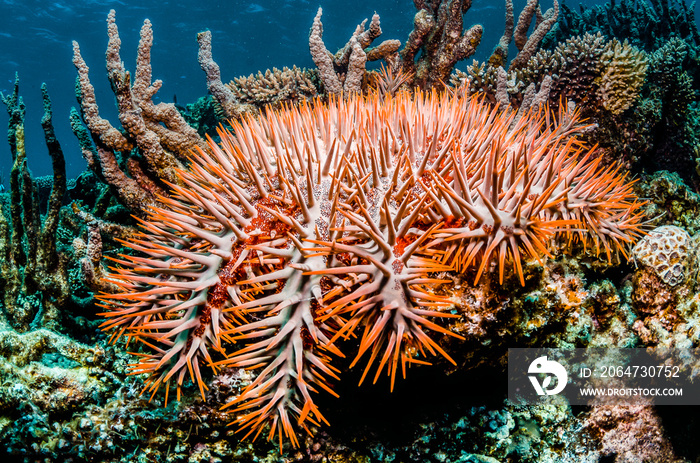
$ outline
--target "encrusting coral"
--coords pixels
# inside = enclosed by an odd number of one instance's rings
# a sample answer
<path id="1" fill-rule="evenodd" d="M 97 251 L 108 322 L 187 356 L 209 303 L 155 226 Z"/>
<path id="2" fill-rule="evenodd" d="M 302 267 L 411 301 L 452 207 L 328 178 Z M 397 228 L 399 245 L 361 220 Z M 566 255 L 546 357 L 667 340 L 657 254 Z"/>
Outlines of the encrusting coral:
<path id="1" fill-rule="evenodd" d="M 241 429 L 256 436 L 270 423 L 269 437 L 298 443 L 295 430 L 326 421 L 311 396 L 321 388 L 331 393 L 330 380 L 338 377 L 329 356 L 342 355 L 336 344 L 357 334 L 361 341 L 353 365 L 368 356 L 362 380 L 375 366 L 374 381 L 384 372 L 393 384 L 399 369 L 404 377 L 409 363 L 423 364 L 428 354 L 453 361 L 438 341 L 445 336 L 460 337 L 443 327 L 439 321 L 453 316 L 443 285 L 451 281 L 436 277 L 447 271 L 471 274 L 475 280 L 495 266 L 503 282 L 507 261 L 523 284 L 522 259 L 547 255 L 550 238 L 579 241 L 610 259 L 626 250 L 641 235 L 641 207 L 624 175 L 613 168 L 605 168 L 575 136 L 582 128 L 574 113 L 533 110 L 513 124 L 514 113 L 491 108 L 462 91 L 354 96 L 266 111 L 259 118 L 247 117 L 220 132 L 221 142 L 190 154 L 190 169 L 177 171 L 179 178 L 170 195 L 144 219 L 142 236 L 125 243 L 140 255 L 122 255 L 108 280 L 123 291 L 99 296 L 105 307 L 103 328 L 147 346 L 131 372 L 151 374 L 145 389 L 152 394 L 174 383 L 178 394 L 188 373 L 204 397 L 203 363 L 217 370 L 225 365 L 260 370 L 255 380 L 227 407 L 234 407 Z"/>

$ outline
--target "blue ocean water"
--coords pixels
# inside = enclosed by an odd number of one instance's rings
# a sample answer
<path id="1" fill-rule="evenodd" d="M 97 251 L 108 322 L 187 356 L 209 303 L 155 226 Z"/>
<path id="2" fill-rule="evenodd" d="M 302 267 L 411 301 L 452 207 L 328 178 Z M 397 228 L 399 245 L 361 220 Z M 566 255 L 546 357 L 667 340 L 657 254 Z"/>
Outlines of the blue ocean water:
<path id="1" fill-rule="evenodd" d="M 82 54 L 90 69 L 90 78 L 95 87 L 101 115 L 117 126 L 118 120 L 113 97 L 105 71 L 105 52 L 107 44 L 106 19 L 109 9 L 115 9 L 122 44 L 121 55 L 127 69 L 133 71 L 140 29 L 144 19 L 149 18 L 153 24 L 154 40 L 152 51 L 153 77 L 165 82 L 155 101 L 172 102 L 175 97 L 182 106 L 206 94 L 205 77 L 197 61 L 197 33 L 208 28 L 213 33 L 213 56 L 221 68 L 224 81 L 270 68 L 287 66 L 314 67 L 308 48 L 308 33 L 318 7 L 323 6 L 324 41 L 328 49 L 333 51 L 343 46 L 358 24 L 376 11 L 380 15 L 383 32 L 381 39 L 398 39 L 404 42 L 412 28 L 416 10 L 411 0 L 355 0 L 351 2 L 335 0 L 214 1 L 208 0 L 176 2 L 167 1 L 149 2 L 121 0 L 82 0 L 72 1 L 6 0 L 0 4 L 0 89 L 5 94 L 12 92 L 16 72 L 20 74 L 20 90 L 27 107 L 25 130 L 29 166 L 35 176 L 52 174 L 40 124 L 42 110 L 40 85 L 46 81 L 53 103 L 55 130 L 65 153 L 68 177 L 76 177 L 85 167 L 77 142 L 70 129 L 68 118 L 71 106 L 76 106 L 74 88 L 76 72 L 72 63 L 72 39 L 79 42 Z M 477 23 L 484 25 L 484 36 L 474 58 L 482 60 L 488 57 L 504 30 L 504 0 L 475 0 L 464 18 L 465 28 Z M 11 161 L 10 149 L 4 139 L 0 144 L 0 177 L 7 188 Z M 7 127 L 7 114 L 4 107 L 0 109 L 0 127 Z M 513 7 L 517 18 L 526 0 L 516 0 Z M 543 9 L 551 7 L 551 0 L 543 0 Z"/>

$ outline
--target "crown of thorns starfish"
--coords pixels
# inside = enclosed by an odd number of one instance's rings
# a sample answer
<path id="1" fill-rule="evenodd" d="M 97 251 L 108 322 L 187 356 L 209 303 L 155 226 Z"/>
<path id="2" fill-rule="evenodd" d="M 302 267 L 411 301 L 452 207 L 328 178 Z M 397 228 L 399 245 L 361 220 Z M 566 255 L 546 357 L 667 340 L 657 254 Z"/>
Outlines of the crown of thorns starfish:
<path id="1" fill-rule="evenodd" d="M 496 266 L 501 283 L 509 266 L 524 285 L 522 259 L 547 257 L 549 240 L 557 235 L 582 242 L 611 259 L 639 238 L 642 215 L 629 181 L 614 167 L 602 167 L 598 157 L 574 136 L 582 127 L 575 114 L 541 108 L 520 118 L 457 92 L 359 96 L 302 104 L 231 122 L 231 130 L 220 129 L 220 143 L 209 140 L 209 149 L 193 152 L 189 169 L 178 172 L 182 185 L 170 185 L 173 193 L 142 222 L 143 235 L 125 245 L 138 252 L 118 258 L 110 277 L 123 291 L 99 296 L 106 310 L 103 328 L 148 346 L 130 372 L 150 374 L 144 389 L 154 395 L 163 386 L 166 396 L 173 382 L 178 395 L 188 375 L 204 395 L 203 364 L 217 372 L 223 365 L 259 370 L 253 382 L 230 404 L 241 430 L 257 437 L 269 423 L 269 437 L 299 445 L 295 430 L 326 421 L 311 396 L 321 388 L 334 395 L 329 382 L 340 373 L 330 363 L 340 340 L 359 336 L 359 348 L 352 366 L 367 358 L 362 380 L 373 371 L 374 382 L 384 371 L 392 380 L 411 363 L 426 363 L 425 357 L 439 355 L 454 363 L 435 338 L 446 336 L 461 337 L 440 325 L 451 305 L 437 272 L 476 270 L 475 281 Z"/>

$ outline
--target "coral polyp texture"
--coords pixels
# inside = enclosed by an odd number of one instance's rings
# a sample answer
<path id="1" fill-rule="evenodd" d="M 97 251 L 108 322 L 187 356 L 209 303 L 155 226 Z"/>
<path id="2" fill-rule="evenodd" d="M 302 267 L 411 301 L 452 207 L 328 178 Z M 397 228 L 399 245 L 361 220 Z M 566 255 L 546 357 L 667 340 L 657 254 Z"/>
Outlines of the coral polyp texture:
<path id="1" fill-rule="evenodd" d="M 691 237 L 685 230 L 677 226 L 665 225 L 655 229 L 637 243 L 633 250 L 633 257 L 636 263 L 653 269 L 663 282 L 671 286 L 675 286 L 683 282 L 688 277 L 686 268 L 690 266 L 691 248 Z"/>
<path id="2" fill-rule="evenodd" d="M 331 382 L 340 376 L 331 359 L 358 345 L 352 365 L 363 363 L 363 380 L 388 375 L 392 389 L 397 375 L 405 376 L 409 364 L 425 364 L 435 357 L 455 363 L 441 343 L 447 337 L 461 337 L 445 328 L 445 319 L 454 316 L 446 272 L 471 272 L 475 282 L 496 268 L 500 279 L 515 278 L 525 285 L 522 260 L 547 256 L 551 240 L 580 241 L 608 259 L 626 251 L 641 234 L 642 214 L 629 180 L 615 168 L 601 166 L 598 156 L 575 137 L 584 127 L 575 114 L 544 108 L 530 111 L 516 121 L 513 111 L 491 107 L 461 89 L 451 92 L 375 94 L 310 102 L 232 121 L 230 130 L 220 129 L 220 144 L 209 140 L 208 149 L 196 148 L 169 196 L 142 221 L 143 235 L 125 244 L 136 252 L 116 259 L 110 279 L 122 291 L 99 296 L 106 310 L 103 328 L 144 345 L 132 373 L 149 373 L 146 389 L 150 394 L 176 387 L 178 397 L 188 376 L 205 396 L 204 365 L 216 371 L 225 366 L 256 370 L 255 378 L 228 407 L 243 432 L 256 437 L 264 430 L 268 438 L 300 445 L 295 432 L 326 421 L 313 399 L 321 388 L 333 394 Z"/>

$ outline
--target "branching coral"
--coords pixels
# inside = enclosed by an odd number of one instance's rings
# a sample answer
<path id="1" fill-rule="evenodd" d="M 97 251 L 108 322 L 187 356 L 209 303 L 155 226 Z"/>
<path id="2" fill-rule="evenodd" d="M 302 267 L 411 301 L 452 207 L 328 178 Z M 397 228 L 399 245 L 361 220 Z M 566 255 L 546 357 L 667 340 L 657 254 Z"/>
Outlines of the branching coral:
<path id="1" fill-rule="evenodd" d="M 81 209 L 77 204 L 73 202 L 72 209 L 76 217 L 84 223 L 87 229 L 86 238 L 76 237 L 73 241 L 72 246 L 76 257 L 80 262 L 80 267 L 84 283 L 94 292 L 115 292 L 120 289 L 112 283 L 107 276 L 108 272 L 102 262 L 103 254 L 103 236 L 108 237 L 112 240 L 128 240 L 135 237 L 137 230 L 133 227 L 113 223 L 99 219 L 92 214 Z"/>
<path id="2" fill-rule="evenodd" d="M 222 82 L 220 68 L 218 64 L 214 61 L 212 51 L 212 36 L 211 31 L 202 31 L 197 36 L 197 40 L 199 45 L 198 60 L 202 69 L 206 75 L 207 88 L 216 103 L 218 111 L 222 113 L 222 119 L 227 118 L 238 118 L 242 113 L 251 109 L 248 105 L 242 104 L 232 90 Z"/>
<path id="3" fill-rule="evenodd" d="M 543 98 L 555 103 L 563 96 L 588 112 L 604 110 L 614 118 L 633 105 L 640 96 L 648 68 L 646 54 L 629 45 L 615 40 L 607 41 L 599 34 L 587 34 L 581 37 L 571 38 L 561 43 L 552 51 L 541 49 L 526 61 L 513 64 L 509 72 L 495 70 L 492 66 L 475 63 L 467 69 L 467 73 L 457 73 L 451 80 L 456 85 L 466 79 L 472 83 L 471 91 L 484 93 L 491 101 L 508 104 L 513 100 L 524 106 L 528 99 L 528 92 L 532 92 L 538 83 Z M 546 96 L 541 89 L 548 89 Z"/>
<path id="4" fill-rule="evenodd" d="M 0 95 L 9 113 L 9 124 L 8 137 L 13 158 L 13 164 L 10 176 L 10 201 L 9 222 L 4 211 L 0 211 L 0 284 L 2 295 L 2 308 L 0 319 L 6 319 L 13 328 L 22 332 L 34 327 L 57 327 L 61 317 L 61 311 L 70 301 L 71 292 L 68 284 L 67 269 L 67 259 L 57 249 L 56 243 L 61 205 L 66 188 L 65 159 L 53 128 L 51 103 L 46 86 L 42 86 L 44 113 L 41 123 L 44 131 L 47 148 L 51 157 L 54 174 L 52 187 L 45 217 L 41 217 L 36 185 L 27 166 L 24 127 L 25 106 L 19 94 L 19 79 L 17 76 L 13 93 L 7 96 Z"/>
<path id="5" fill-rule="evenodd" d="M 322 39 L 323 31 L 323 26 L 321 22 L 322 9 L 319 8 L 313 22 L 309 37 L 309 46 L 311 54 L 327 93 L 337 95 L 343 93 L 347 94 L 360 91 L 366 62 L 384 59 L 390 64 L 396 61 L 396 55 L 401 43 L 397 40 L 387 40 L 372 49 L 367 48 L 382 34 L 378 13 L 373 15 L 369 28 L 365 30 L 366 19 L 359 25 L 346 45 L 334 55 L 328 51 Z"/>
<path id="6" fill-rule="evenodd" d="M 414 18 L 414 27 L 409 36 L 404 47 L 400 52 L 401 64 L 404 71 L 415 76 L 414 84 L 424 89 L 441 86 L 447 79 L 456 63 L 473 55 L 481 40 L 483 29 L 481 25 L 477 24 L 463 32 L 463 15 L 468 11 L 472 4 L 471 0 L 460 0 L 429 2 L 422 0 L 415 0 L 415 4 L 418 11 Z"/>
<path id="7" fill-rule="evenodd" d="M 589 106 L 597 104 L 598 84 L 601 71 L 603 67 L 600 63 L 603 53 L 606 48 L 606 39 L 600 34 L 587 34 L 570 38 L 559 44 L 553 51 L 541 50 L 537 53 L 522 67 L 515 71 L 516 79 L 522 82 L 523 87 L 533 82 L 538 82 L 548 75 L 556 76 L 550 95 L 550 101 L 558 101 L 561 96 L 574 101 L 580 105 Z"/>
<path id="8" fill-rule="evenodd" d="M 674 36 L 696 47 L 700 46 L 700 40 L 693 6 L 688 4 L 683 0 L 654 0 L 648 1 L 623 0 L 619 2 L 610 2 L 589 7 L 582 6 L 578 12 L 566 6 L 562 6 L 562 18 L 556 31 L 548 39 L 550 46 L 569 37 L 589 33 L 599 33 L 610 38 L 615 37 L 622 41 L 627 40 L 634 46 L 649 51 L 659 48 Z"/>
<path id="9" fill-rule="evenodd" d="M 687 42 L 673 37 L 661 47 L 649 56 L 647 88 L 643 88 L 639 114 L 635 119 L 640 134 L 639 147 L 633 145 L 630 149 L 638 148 L 637 152 L 647 158 L 655 169 L 674 170 L 680 173 L 686 180 L 690 178 L 695 166 L 700 176 L 700 148 L 699 120 L 700 108 L 697 99 L 697 88 L 700 83 L 694 76 L 692 63 L 698 61 L 693 56 L 694 52 Z M 698 184 L 697 175 L 694 183 Z"/>
<path id="10" fill-rule="evenodd" d="M 94 141 L 95 147 L 84 135 L 78 114 L 72 116 L 71 123 L 80 141 L 83 153 L 89 164 L 113 189 L 122 202 L 135 213 L 143 215 L 146 209 L 157 202 L 157 195 L 164 193 L 162 181 L 173 183 L 179 181 L 175 171 L 179 167 L 187 152 L 195 146 L 204 146 L 204 142 L 193 128 L 189 126 L 173 104 L 162 103 L 154 104 L 152 99 L 163 83 L 159 80 L 152 82 L 152 72 L 150 57 L 153 35 L 150 21 L 145 19 L 140 35 L 136 68 L 133 81 L 129 72 L 125 70 L 119 54 L 121 42 L 115 20 L 115 13 L 112 9 L 107 18 L 109 39 L 107 51 L 107 73 L 117 100 L 120 121 L 123 131 L 116 128 L 107 120 L 100 117 L 94 89 L 89 79 L 89 69 L 82 57 L 78 43 L 73 41 L 73 61 L 78 73 L 77 94 L 82 116 Z M 125 154 L 127 158 L 128 175 L 119 167 L 115 155 L 116 151 Z M 139 156 L 130 155 L 135 148 Z"/>
<path id="11" fill-rule="evenodd" d="M 317 72 L 305 69 L 299 69 L 295 65 L 292 69 L 285 67 L 281 70 L 274 68 L 263 73 L 259 71 L 257 75 L 252 74 L 247 77 L 236 78 L 227 85 L 237 100 L 243 103 L 262 107 L 269 104 L 280 106 L 285 102 L 295 103 L 303 99 L 311 99 L 318 95 L 317 85 L 320 84 Z"/>
<path id="12" fill-rule="evenodd" d="M 191 169 L 178 171 L 180 183 L 171 185 L 173 193 L 142 222 L 143 236 L 125 243 L 140 255 L 121 256 L 110 278 L 122 291 L 99 296 L 106 308 L 103 328 L 143 344 L 149 349 L 131 371 L 150 374 L 146 389 L 152 393 L 175 382 L 178 395 L 187 374 L 204 395 L 203 362 L 217 370 L 224 365 L 259 370 L 257 377 L 228 407 L 233 407 L 242 430 L 256 437 L 270 423 L 269 437 L 298 444 L 296 429 L 325 421 L 312 396 L 321 388 L 332 393 L 330 381 L 338 376 L 329 356 L 340 355 L 339 342 L 359 335 L 359 351 L 352 365 L 369 356 L 362 379 L 376 366 L 375 382 L 383 372 L 393 385 L 399 369 L 403 377 L 410 363 L 424 364 L 429 354 L 453 361 L 440 344 L 440 337 L 456 336 L 440 324 L 450 313 L 449 291 L 438 272 L 470 272 L 476 266 L 476 279 L 497 264 L 503 281 L 507 260 L 523 282 L 522 258 L 546 256 L 549 239 L 556 236 L 594 243 L 596 250 L 609 256 L 626 249 L 640 234 L 641 213 L 624 175 L 602 168 L 574 135 L 581 129 L 574 114 L 531 111 L 514 124 L 511 111 L 500 112 L 461 92 L 420 93 L 406 93 L 330 98 L 327 104 L 315 101 L 232 122 L 232 131 L 220 131 L 221 146 L 210 140 L 208 150 L 198 148 L 191 156 Z M 219 362 L 213 356 L 231 349 L 235 349 Z"/>
<path id="13" fill-rule="evenodd" d="M 519 15 L 517 24 L 514 25 L 513 7 L 512 0 L 506 0 L 506 10 L 505 31 L 498 44 L 488 61 L 489 66 L 496 68 L 505 66 L 507 61 L 508 49 L 511 40 L 515 37 L 515 43 L 518 53 L 511 62 L 509 68 L 514 69 L 521 67 L 535 54 L 540 43 L 556 22 L 559 14 L 559 6 L 557 0 L 554 0 L 553 7 L 542 14 L 540 9 L 539 0 L 529 0 Z M 535 27 L 529 37 L 527 33 L 530 28 L 533 18 L 535 18 Z"/>

